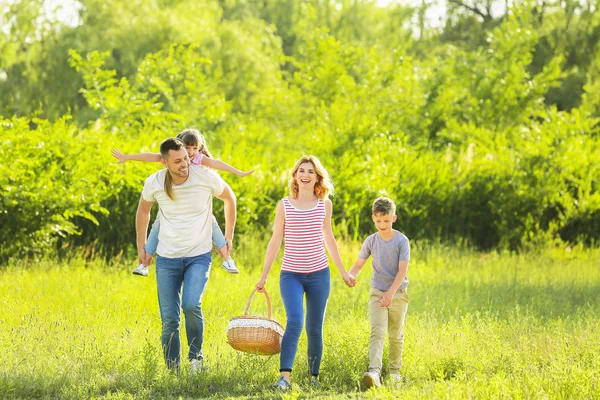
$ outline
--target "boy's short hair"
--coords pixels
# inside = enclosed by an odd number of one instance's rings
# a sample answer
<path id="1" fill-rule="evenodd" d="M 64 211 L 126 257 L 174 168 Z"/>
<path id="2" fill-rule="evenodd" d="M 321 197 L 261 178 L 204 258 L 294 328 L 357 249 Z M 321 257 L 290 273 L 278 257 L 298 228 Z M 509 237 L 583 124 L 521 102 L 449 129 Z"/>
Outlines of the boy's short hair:
<path id="1" fill-rule="evenodd" d="M 381 196 L 374 201 L 372 208 L 372 214 L 375 215 L 379 214 L 388 215 L 395 215 L 396 207 L 395 203 L 391 199 Z"/>

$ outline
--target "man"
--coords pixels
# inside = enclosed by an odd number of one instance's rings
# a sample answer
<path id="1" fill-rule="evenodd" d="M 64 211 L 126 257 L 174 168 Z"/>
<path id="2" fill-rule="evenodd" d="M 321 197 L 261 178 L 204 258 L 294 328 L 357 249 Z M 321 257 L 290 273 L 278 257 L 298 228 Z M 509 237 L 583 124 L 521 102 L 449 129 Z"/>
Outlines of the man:
<path id="1" fill-rule="evenodd" d="M 145 251 L 146 238 L 151 208 L 156 201 L 159 207 L 160 230 L 156 261 L 156 269 L 159 305 L 162 323 L 162 334 L 161 339 L 165 360 L 169 368 L 179 368 L 180 356 L 180 344 L 179 329 L 181 308 L 185 315 L 191 373 L 198 373 L 202 366 L 202 349 L 204 325 L 201 307 L 202 296 L 208 280 L 211 265 L 212 197 L 216 196 L 224 202 L 225 224 L 225 236 L 230 248 L 236 220 L 236 199 L 231 189 L 216 173 L 191 164 L 183 142 L 175 138 L 163 140 L 160 147 L 161 161 L 166 168 L 150 176 L 145 182 L 136 216 L 137 245 L 139 262 L 149 266 L 152 256 Z"/>

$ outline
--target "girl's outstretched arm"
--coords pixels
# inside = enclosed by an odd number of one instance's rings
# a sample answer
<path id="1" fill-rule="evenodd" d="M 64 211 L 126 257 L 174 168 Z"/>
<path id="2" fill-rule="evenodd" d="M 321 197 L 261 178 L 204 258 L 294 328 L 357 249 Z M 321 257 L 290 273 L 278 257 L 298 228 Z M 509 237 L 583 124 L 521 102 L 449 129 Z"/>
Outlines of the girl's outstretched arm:
<path id="1" fill-rule="evenodd" d="M 203 157 L 201 163 L 205 166 L 218 170 L 232 173 L 238 176 L 243 177 L 248 175 L 254 172 L 253 170 L 246 172 L 240 170 L 220 160 L 212 159 L 208 157 Z"/>
<path id="2" fill-rule="evenodd" d="M 117 158 L 119 163 L 122 163 L 128 161 L 133 161 L 154 162 L 160 162 L 162 156 L 158 153 L 149 153 L 127 154 L 123 154 L 119 149 L 113 148 L 111 152 L 114 157 Z"/>

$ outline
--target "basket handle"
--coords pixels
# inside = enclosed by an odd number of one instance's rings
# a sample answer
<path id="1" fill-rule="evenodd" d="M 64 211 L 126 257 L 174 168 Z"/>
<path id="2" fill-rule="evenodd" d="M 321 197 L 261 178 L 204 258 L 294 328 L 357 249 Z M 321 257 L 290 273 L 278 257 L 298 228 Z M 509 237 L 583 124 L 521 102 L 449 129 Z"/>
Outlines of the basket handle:
<path id="1" fill-rule="evenodd" d="M 266 290 L 265 288 L 263 292 L 266 298 L 268 309 L 268 319 L 271 319 L 271 303 L 270 298 Z M 254 295 L 257 291 L 256 287 L 252 292 L 249 298 L 246 309 L 244 315 L 249 315 L 249 311 L 252 299 Z"/>

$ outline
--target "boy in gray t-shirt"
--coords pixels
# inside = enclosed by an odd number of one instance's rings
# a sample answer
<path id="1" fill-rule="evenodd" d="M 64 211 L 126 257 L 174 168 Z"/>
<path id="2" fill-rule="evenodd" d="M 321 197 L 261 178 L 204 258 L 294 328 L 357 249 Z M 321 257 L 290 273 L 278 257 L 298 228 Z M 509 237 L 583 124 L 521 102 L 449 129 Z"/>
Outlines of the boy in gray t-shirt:
<path id="1" fill-rule="evenodd" d="M 407 293 L 408 281 L 407 274 L 410 257 L 410 246 L 408 238 L 403 234 L 393 229 L 392 225 L 397 219 L 395 212 L 396 207 L 393 201 L 384 197 L 378 197 L 372 205 L 372 217 L 378 232 L 371 235 L 364 242 L 357 260 L 348 273 L 356 277 L 365 264 L 368 258 L 372 255 L 373 273 L 370 283 L 371 287 L 369 297 L 369 313 L 371 328 L 369 351 L 369 369 L 363 376 L 363 383 L 367 388 L 381 385 L 380 377 L 381 373 L 384 342 L 387 327 L 389 342 L 389 379 L 392 384 L 397 384 L 401 383 L 400 369 L 402 361 L 402 353 L 404 341 L 404 323 L 408 305 L 408 297 Z"/>

